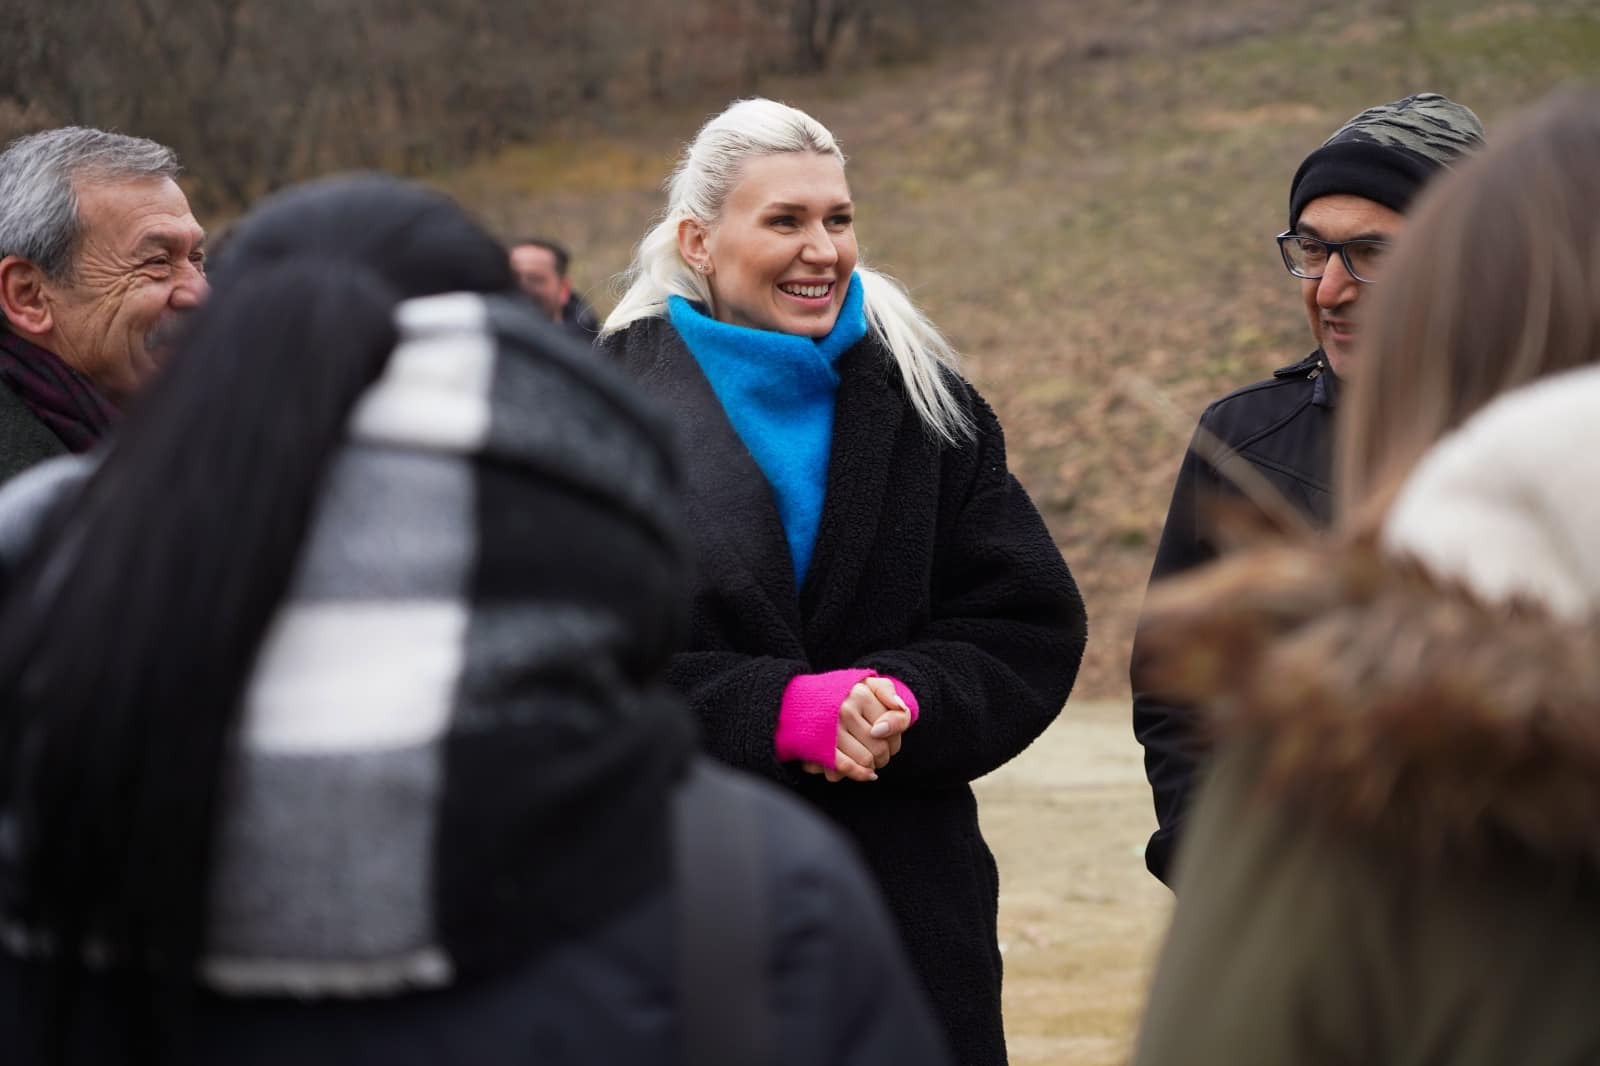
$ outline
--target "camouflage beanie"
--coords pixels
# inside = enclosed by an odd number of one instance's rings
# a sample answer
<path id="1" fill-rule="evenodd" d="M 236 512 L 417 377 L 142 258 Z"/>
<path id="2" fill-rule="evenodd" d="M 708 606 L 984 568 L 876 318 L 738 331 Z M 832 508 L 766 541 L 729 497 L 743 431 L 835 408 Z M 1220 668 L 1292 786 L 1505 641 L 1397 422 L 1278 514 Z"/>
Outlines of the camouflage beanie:
<path id="1" fill-rule="evenodd" d="M 1471 110 L 1437 93 L 1422 93 L 1362 111 L 1345 124 L 1302 162 L 1291 184 L 1289 227 L 1294 229 L 1305 206 L 1318 197 L 1337 193 L 1364 197 L 1403 213 L 1417 191 L 1434 173 L 1483 143 L 1483 124 Z"/>

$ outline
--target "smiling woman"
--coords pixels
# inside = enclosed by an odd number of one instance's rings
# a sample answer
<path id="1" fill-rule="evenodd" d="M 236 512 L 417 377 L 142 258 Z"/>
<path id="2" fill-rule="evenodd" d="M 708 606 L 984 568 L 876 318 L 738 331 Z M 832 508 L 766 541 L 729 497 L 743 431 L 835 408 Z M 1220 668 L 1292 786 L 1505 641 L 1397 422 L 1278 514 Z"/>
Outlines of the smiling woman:
<path id="1" fill-rule="evenodd" d="M 841 162 L 830 155 L 796 152 L 766 156 L 747 163 L 743 177 L 725 203 L 720 219 L 709 226 L 694 218 L 681 219 L 678 232 L 681 255 L 705 274 L 711 287 L 714 316 L 721 322 L 821 339 L 833 329 L 858 260 L 850 193 Z"/>
<path id="2" fill-rule="evenodd" d="M 602 346 L 670 409 L 685 453 L 687 511 L 696 562 L 689 650 L 675 656 L 668 677 L 699 716 L 703 744 L 716 758 L 789 786 L 848 830 L 874 871 L 958 1061 L 975 1066 L 1005 1062 L 996 920 L 999 872 L 980 833 L 970 781 L 1017 755 L 1053 720 L 1069 693 L 1085 643 L 1085 614 L 1075 584 L 1032 503 L 1006 467 L 1002 432 L 991 408 L 954 370 L 955 353 L 896 283 L 860 263 L 843 156 L 830 133 L 810 116 L 771 100 L 736 102 L 699 131 L 672 177 L 667 213 L 640 243 L 627 292 L 602 332 Z M 839 928 L 855 928 L 862 916 L 839 914 Z"/>

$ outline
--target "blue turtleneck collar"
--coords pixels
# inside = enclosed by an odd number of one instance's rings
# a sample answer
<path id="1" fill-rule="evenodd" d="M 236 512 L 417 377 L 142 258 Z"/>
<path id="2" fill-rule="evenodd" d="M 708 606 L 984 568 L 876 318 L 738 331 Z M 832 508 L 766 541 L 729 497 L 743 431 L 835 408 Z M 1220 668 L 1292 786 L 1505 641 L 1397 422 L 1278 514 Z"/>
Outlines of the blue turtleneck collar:
<path id="1" fill-rule="evenodd" d="M 731 423 L 770 483 L 793 560 L 797 587 L 803 583 L 815 545 L 823 505 L 831 446 L 838 359 L 866 335 L 867 325 L 860 277 L 853 274 L 833 329 L 820 339 L 723 323 L 708 316 L 700 306 L 676 295 L 668 298 L 668 316 L 706 376 Z"/>

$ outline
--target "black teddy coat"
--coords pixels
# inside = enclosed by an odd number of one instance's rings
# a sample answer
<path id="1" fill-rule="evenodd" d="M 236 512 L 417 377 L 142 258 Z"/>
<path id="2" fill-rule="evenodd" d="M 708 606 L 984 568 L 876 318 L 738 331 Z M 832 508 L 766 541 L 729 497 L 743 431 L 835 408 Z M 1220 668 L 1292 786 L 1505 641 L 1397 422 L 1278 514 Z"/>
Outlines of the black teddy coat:
<path id="1" fill-rule="evenodd" d="M 690 651 L 677 655 L 669 675 L 698 716 L 706 749 L 720 760 L 791 786 L 852 834 L 879 880 L 913 961 L 949 1034 L 958 1063 L 982 1066 L 1006 1061 L 1000 1010 L 1001 963 L 996 928 L 999 874 L 980 832 L 971 781 L 1019 754 L 1059 713 L 1076 675 L 1086 640 L 1085 610 L 1075 583 L 1034 506 L 1007 468 L 1002 432 L 992 410 L 966 382 L 954 382 L 976 428 L 976 439 L 956 447 L 939 443 L 909 405 L 890 355 L 871 335 L 843 354 L 824 507 L 813 561 L 797 597 L 790 554 L 768 484 L 677 332 L 663 319 L 651 317 L 606 340 L 603 345 L 673 416 L 686 462 L 686 513 L 697 559 Z M 831 782 L 775 761 L 774 737 L 782 693 L 793 676 L 860 665 L 899 678 L 917 695 L 921 714 L 892 761 L 873 783 Z"/>

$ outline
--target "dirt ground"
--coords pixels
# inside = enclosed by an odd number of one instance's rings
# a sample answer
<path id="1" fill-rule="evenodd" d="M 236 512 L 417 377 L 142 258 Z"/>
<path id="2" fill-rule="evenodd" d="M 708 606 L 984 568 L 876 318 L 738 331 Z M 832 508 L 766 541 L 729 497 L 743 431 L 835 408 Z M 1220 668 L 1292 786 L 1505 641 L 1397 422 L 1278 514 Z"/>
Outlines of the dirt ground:
<path id="1" fill-rule="evenodd" d="M 1143 868 L 1142 846 L 1155 825 L 1138 746 L 1131 733 L 1126 702 L 1070 702 L 1058 721 L 1020 757 L 976 784 L 983 830 L 999 863 L 1001 879 L 1000 936 L 1005 959 L 1005 1013 L 1011 1062 L 1016 1066 L 1108 1066 L 1126 1061 L 1155 953 L 1170 915 L 1172 895 Z"/>

